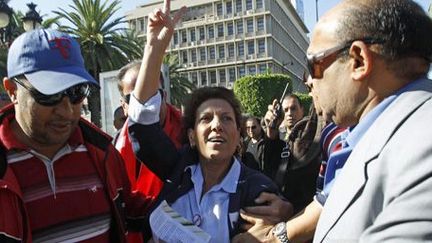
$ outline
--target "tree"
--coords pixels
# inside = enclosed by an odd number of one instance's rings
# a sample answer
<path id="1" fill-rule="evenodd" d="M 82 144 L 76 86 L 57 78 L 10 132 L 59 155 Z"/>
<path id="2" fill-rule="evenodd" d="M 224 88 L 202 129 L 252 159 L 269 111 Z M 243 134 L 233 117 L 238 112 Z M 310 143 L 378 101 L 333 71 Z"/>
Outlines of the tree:
<path id="1" fill-rule="evenodd" d="M 113 20 L 113 16 L 119 9 L 120 0 L 110 1 L 106 0 L 102 4 L 100 0 L 73 0 L 73 4 L 68 6 L 73 10 L 71 12 L 61 8 L 53 13 L 71 23 L 67 26 L 60 26 L 59 29 L 70 34 L 76 38 L 80 45 L 86 67 L 95 79 L 99 81 L 99 73 L 105 71 L 118 69 L 132 60 L 140 58 L 142 54 L 142 46 L 136 38 L 132 38 L 123 26 L 125 22 L 124 17 L 114 18 Z M 90 109 L 92 114 L 91 119 L 94 124 L 101 126 L 100 94 L 99 89 L 93 87 L 92 92 L 88 100 Z"/>
<path id="2" fill-rule="evenodd" d="M 174 54 L 167 54 L 164 58 L 163 63 L 169 65 L 169 70 L 170 90 L 171 98 L 170 103 L 178 107 L 180 107 L 185 104 L 186 99 L 191 92 L 196 89 L 196 86 L 180 73 L 177 69 L 181 68 L 178 61 L 178 56 Z"/>
<path id="3" fill-rule="evenodd" d="M 237 97 L 242 105 L 243 111 L 251 115 L 259 117 L 263 117 L 267 110 L 268 105 L 271 104 L 274 99 L 280 99 L 284 90 L 286 85 L 289 85 L 287 90 L 287 94 L 292 93 L 292 86 L 289 76 L 281 74 L 272 74 L 268 73 L 266 74 L 262 74 L 247 76 L 245 76 L 235 81 L 234 86 L 234 92 Z"/>
<path id="4" fill-rule="evenodd" d="M 15 12 L 13 12 L 9 25 L 7 28 L 9 28 L 9 33 L 11 34 L 10 39 L 11 40 L 15 39 L 17 37 L 22 33 L 24 33 L 24 30 L 23 25 L 21 19 L 24 15 L 19 11 Z M 10 43 L 5 43 L 0 46 L 0 73 L 1 77 L 3 77 L 7 76 L 7 58 L 8 50 Z"/>
<path id="5" fill-rule="evenodd" d="M 305 115 L 309 113 L 313 102 L 313 98 L 309 94 L 294 92 L 294 94 L 298 96 L 302 105 L 303 105 Z"/>

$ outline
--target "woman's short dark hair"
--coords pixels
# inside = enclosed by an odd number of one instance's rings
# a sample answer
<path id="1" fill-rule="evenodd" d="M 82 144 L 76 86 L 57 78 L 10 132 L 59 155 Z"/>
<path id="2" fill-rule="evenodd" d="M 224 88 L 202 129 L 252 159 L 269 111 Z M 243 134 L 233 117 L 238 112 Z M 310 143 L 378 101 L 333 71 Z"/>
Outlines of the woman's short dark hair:
<path id="1" fill-rule="evenodd" d="M 188 140 L 187 133 L 188 129 L 194 129 L 196 117 L 196 112 L 199 106 L 206 101 L 212 99 L 220 99 L 224 100 L 229 103 L 232 108 L 234 112 L 235 117 L 236 125 L 239 129 L 241 126 L 241 107 L 240 103 L 235 96 L 232 90 L 226 88 L 220 87 L 205 87 L 197 89 L 193 92 L 186 103 L 183 116 L 183 142 L 188 144 Z"/>

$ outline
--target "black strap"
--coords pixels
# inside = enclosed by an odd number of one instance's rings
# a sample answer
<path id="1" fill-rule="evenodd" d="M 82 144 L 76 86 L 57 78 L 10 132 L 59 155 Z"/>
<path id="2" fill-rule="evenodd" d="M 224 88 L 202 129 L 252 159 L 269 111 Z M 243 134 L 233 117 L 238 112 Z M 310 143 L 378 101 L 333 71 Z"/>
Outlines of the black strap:
<path id="1" fill-rule="evenodd" d="M 286 143 L 281 153 L 281 160 L 278 168 L 276 172 L 275 178 L 275 182 L 282 191 L 282 189 L 285 183 L 285 177 L 287 173 L 289 163 L 291 156 L 291 152 L 290 152 L 288 143 Z"/>

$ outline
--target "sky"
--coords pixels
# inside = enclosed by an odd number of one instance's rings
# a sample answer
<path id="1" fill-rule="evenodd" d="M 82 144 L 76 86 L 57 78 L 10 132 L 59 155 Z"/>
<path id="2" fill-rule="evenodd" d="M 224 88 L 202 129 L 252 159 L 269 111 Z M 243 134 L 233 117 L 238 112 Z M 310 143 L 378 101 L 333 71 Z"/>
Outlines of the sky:
<path id="1" fill-rule="evenodd" d="M 68 10 L 70 8 L 68 6 L 74 1 L 70 0 L 33 0 L 37 5 L 36 9 L 42 16 L 46 15 L 49 17 L 53 17 L 52 11 L 61 8 Z M 311 32 L 316 22 L 316 0 L 303 0 L 304 6 L 305 23 L 309 30 Z M 148 3 L 150 0 L 120 0 L 121 9 L 118 12 L 118 17 L 125 15 L 125 13 L 136 8 L 137 6 Z M 341 1 L 339 0 L 318 0 L 318 15 L 320 16 L 326 12 L 332 7 Z M 9 6 L 15 10 L 19 10 L 25 13 L 28 9 L 26 5 L 32 0 L 9 0 Z M 430 4 L 431 4 L 432 0 L 414 0 L 418 3 L 427 11 Z"/>

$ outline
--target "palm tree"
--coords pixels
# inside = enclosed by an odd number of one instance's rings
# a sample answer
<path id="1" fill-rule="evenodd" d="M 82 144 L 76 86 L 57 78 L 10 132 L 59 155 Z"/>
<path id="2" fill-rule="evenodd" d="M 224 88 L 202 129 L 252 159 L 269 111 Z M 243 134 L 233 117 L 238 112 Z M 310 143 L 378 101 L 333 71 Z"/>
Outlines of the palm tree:
<path id="1" fill-rule="evenodd" d="M 7 76 L 7 58 L 8 50 L 9 46 L 14 39 L 20 35 L 20 34 L 25 32 L 21 18 L 24 16 L 22 12 L 18 11 L 14 12 L 11 17 L 10 22 L 7 28 L 10 35 L 10 41 L 0 46 L 0 73 L 1 77 L 3 77 Z"/>
<path id="2" fill-rule="evenodd" d="M 50 18 L 44 18 L 47 16 L 45 15 L 41 17 L 44 19 L 41 25 L 42 25 L 42 28 L 47 29 L 51 28 L 52 29 L 53 29 L 55 24 L 56 28 L 59 28 L 61 25 L 59 21 L 60 17 L 58 16 Z"/>
<path id="3" fill-rule="evenodd" d="M 135 39 L 129 39 L 131 36 L 125 34 L 125 30 L 124 25 L 125 21 L 123 17 L 113 18 L 113 16 L 119 9 L 120 0 L 109 1 L 105 0 L 102 4 L 100 0 L 73 0 L 73 4 L 68 6 L 73 10 L 67 11 L 61 8 L 53 12 L 71 23 L 67 26 L 60 26 L 59 29 L 76 37 L 80 44 L 86 67 L 96 80 L 98 80 L 100 72 L 117 69 L 131 61 L 141 57 L 142 53 L 142 48 Z M 91 120 L 95 124 L 101 126 L 100 99 L 99 89 L 93 87 L 91 96 L 89 98 L 89 108 L 92 114 Z"/>
<path id="4" fill-rule="evenodd" d="M 178 107 L 180 107 L 185 104 L 186 99 L 191 92 L 196 89 L 196 86 L 185 77 L 179 72 L 180 66 L 178 60 L 178 56 L 174 54 L 167 54 L 164 58 L 163 62 L 169 66 L 170 93 L 171 97 L 169 102 Z"/>

